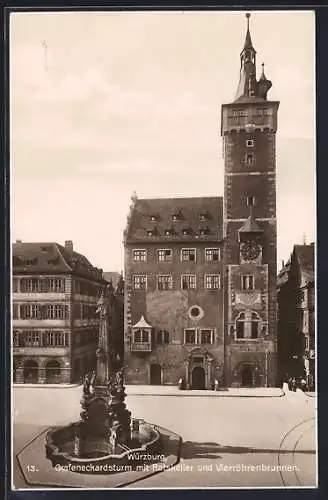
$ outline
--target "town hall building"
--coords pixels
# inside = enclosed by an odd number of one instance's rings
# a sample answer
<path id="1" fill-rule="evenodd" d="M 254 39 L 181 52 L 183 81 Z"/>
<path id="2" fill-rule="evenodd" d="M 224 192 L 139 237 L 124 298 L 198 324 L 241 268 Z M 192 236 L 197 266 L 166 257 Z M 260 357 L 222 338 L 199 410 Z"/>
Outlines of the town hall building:
<path id="1" fill-rule="evenodd" d="M 141 199 L 133 197 L 124 236 L 125 254 L 125 300 L 124 356 L 126 384 L 176 384 L 180 378 L 184 379 L 187 389 L 210 389 L 217 378 L 220 386 L 274 386 L 276 382 L 276 248 L 276 142 L 278 102 L 267 100 L 267 94 L 272 85 L 265 75 L 263 65 L 259 80 L 256 75 L 256 52 L 252 44 L 247 13 L 247 29 L 245 43 L 240 56 L 240 78 L 234 102 L 221 105 L 221 132 L 224 154 L 224 196 L 187 198 Z"/>

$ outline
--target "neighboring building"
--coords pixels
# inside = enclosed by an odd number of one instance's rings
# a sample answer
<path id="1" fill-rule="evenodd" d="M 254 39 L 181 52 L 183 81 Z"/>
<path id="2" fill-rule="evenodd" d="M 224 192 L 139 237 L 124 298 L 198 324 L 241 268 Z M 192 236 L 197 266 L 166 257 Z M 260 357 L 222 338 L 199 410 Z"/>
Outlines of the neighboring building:
<path id="1" fill-rule="evenodd" d="M 17 241 L 13 246 L 13 380 L 17 383 L 66 383 L 77 382 L 88 371 L 95 367 L 99 320 L 96 314 L 96 305 L 105 283 L 101 269 L 94 267 L 86 257 L 74 251 L 72 241 L 67 241 L 64 247 L 56 243 L 26 243 Z"/>
<path id="2" fill-rule="evenodd" d="M 256 55 L 247 25 L 245 45 L 241 53 L 240 80 L 235 101 L 222 105 L 222 118 L 221 133 L 223 138 L 225 169 L 225 182 L 224 197 L 173 198 L 169 199 L 138 199 L 134 196 L 125 232 L 125 358 L 127 383 L 148 384 L 176 384 L 180 376 L 184 378 L 189 388 L 210 388 L 216 377 L 222 385 L 271 386 L 276 384 L 276 189 L 275 142 L 278 102 L 266 100 L 271 84 L 262 72 L 260 79 L 256 80 Z"/>
<path id="3" fill-rule="evenodd" d="M 315 253 L 314 242 L 309 245 L 295 245 L 289 260 L 282 268 L 278 275 L 278 362 L 279 376 L 281 380 L 289 376 L 306 377 L 309 387 L 314 388 L 315 382 L 315 278 L 314 267 Z"/>

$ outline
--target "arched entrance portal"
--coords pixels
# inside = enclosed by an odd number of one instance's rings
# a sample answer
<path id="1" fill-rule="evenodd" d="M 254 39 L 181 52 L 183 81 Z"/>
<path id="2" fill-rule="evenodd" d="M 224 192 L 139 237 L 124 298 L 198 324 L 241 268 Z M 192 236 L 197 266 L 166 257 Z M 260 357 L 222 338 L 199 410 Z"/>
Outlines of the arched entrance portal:
<path id="1" fill-rule="evenodd" d="M 249 366 L 244 366 L 241 372 L 241 385 L 244 387 L 253 387 L 254 383 L 253 382 L 253 371 L 251 367 Z"/>
<path id="2" fill-rule="evenodd" d="M 48 361 L 45 368 L 46 374 L 46 378 L 45 382 L 48 383 L 59 383 L 60 381 L 60 363 L 56 360 L 51 360 L 49 361 Z"/>
<path id="3" fill-rule="evenodd" d="M 150 384 L 153 385 L 161 385 L 162 383 L 162 370 L 160 365 L 158 364 L 152 364 L 150 367 Z"/>
<path id="4" fill-rule="evenodd" d="M 205 389 L 205 372 L 204 368 L 200 366 L 197 366 L 193 369 L 192 374 L 192 389 L 196 389 L 201 390 Z"/>
<path id="5" fill-rule="evenodd" d="M 38 365 L 36 361 L 32 360 L 29 360 L 25 362 L 24 367 L 24 383 L 38 383 Z"/>

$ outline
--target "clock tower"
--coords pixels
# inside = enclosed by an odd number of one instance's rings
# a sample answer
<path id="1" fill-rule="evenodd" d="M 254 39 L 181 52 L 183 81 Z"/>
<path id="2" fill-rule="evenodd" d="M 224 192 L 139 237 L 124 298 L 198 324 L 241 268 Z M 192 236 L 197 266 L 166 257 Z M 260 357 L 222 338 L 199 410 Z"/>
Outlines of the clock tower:
<path id="1" fill-rule="evenodd" d="M 224 177 L 224 225 L 225 249 L 225 384 L 232 386 L 274 386 L 276 382 L 276 250 L 277 245 L 276 228 L 276 141 L 278 101 L 268 101 L 267 96 L 272 84 L 265 76 L 263 63 L 259 79 L 257 79 L 256 51 L 253 46 L 249 26 L 250 14 L 246 14 L 247 24 L 245 43 L 240 55 L 240 76 L 236 94 L 233 102 L 222 105 L 221 130 L 223 145 L 225 170 Z"/>

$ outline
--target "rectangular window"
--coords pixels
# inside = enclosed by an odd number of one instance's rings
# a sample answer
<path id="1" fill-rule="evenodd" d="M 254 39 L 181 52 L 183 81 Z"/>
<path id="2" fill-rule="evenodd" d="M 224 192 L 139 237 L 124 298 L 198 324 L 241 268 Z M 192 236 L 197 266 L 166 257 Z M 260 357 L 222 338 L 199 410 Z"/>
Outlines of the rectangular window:
<path id="1" fill-rule="evenodd" d="M 244 275 L 242 276 L 241 277 L 241 286 L 242 290 L 254 290 L 255 288 L 255 281 L 254 276 L 250 275 Z"/>
<path id="2" fill-rule="evenodd" d="M 43 345 L 53 347 L 63 347 L 67 346 L 67 340 L 66 333 L 61 331 L 48 331 L 44 332 L 44 338 Z"/>
<path id="3" fill-rule="evenodd" d="M 196 289 L 196 275 L 182 275 L 181 278 L 181 288 L 184 290 L 192 289 Z"/>
<path id="4" fill-rule="evenodd" d="M 146 290 L 147 286 L 147 276 L 145 275 L 134 275 L 134 282 L 133 280 L 134 285 L 134 289 L 139 290 Z"/>
<path id="5" fill-rule="evenodd" d="M 46 314 L 47 319 L 64 319 L 68 317 L 68 307 L 62 304 L 49 304 L 51 305 L 47 305 Z"/>
<path id="6" fill-rule="evenodd" d="M 23 304 L 25 305 L 21 305 L 21 312 L 20 317 L 23 319 L 40 319 L 41 317 L 41 309 L 39 305 L 35 304 Z"/>
<path id="7" fill-rule="evenodd" d="M 31 347 L 33 347 L 37 346 L 37 347 L 41 346 L 41 336 L 40 332 L 36 331 L 27 331 L 23 333 L 25 333 L 24 340 L 24 346 Z"/>
<path id="8" fill-rule="evenodd" d="M 249 206 L 254 206 L 255 204 L 255 197 L 253 196 L 247 196 L 246 199 L 246 204 Z"/>
<path id="9" fill-rule="evenodd" d="M 213 333 L 212 329 L 201 329 L 200 332 L 200 343 L 203 344 L 212 344 L 213 342 Z"/>
<path id="10" fill-rule="evenodd" d="M 171 290 L 172 288 L 172 276 L 170 275 L 159 275 L 157 278 L 157 286 L 158 290 Z"/>
<path id="11" fill-rule="evenodd" d="M 133 261 L 136 262 L 146 262 L 147 258 L 147 251 L 144 249 L 134 249 L 133 252 Z"/>
<path id="12" fill-rule="evenodd" d="M 232 114 L 233 114 L 234 117 L 245 116 L 247 116 L 247 111 L 245 110 L 239 109 L 237 110 L 233 110 Z"/>
<path id="13" fill-rule="evenodd" d="M 149 343 L 150 341 L 150 333 L 148 330 L 144 329 L 138 329 L 133 331 L 133 342 L 136 343 Z"/>
<path id="14" fill-rule="evenodd" d="M 19 307 L 17 303 L 16 305 L 14 302 L 13 307 L 13 319 L 18 319 L 19 315 L 18 314 Z"/>
<path id="15" fill-rule="evenodd" d="M 255 154 L 253 153 L 246 153 L 245 156 L 245 164 L 251 166 L 249 165 L 254 165 L 255 163 Z"/>
<path id="16" fill-rule="evenodd" d="M 47 280 L 47 286 L 48 284 L 46 291 L 50 292 L 51 293 L 64 293 L 65 291 L 65 286 L 64 279 L 58 279 L 55 278 Z"/>
<path id="17" fill-rule="evenodd" d="M 196 261 L 196 249 L 182 249 L 181 252 L 181 260 L 184 261 L 192 262 Z"/>
<path id="18" fill-rule="evenodd" d="M 18 292 L 18 280 L 17 278 L 13 278 L 12 281 L 12 292 L 14 293 Z"/>
<path id="19" fill-rule="evenodd" d="M 196 344 L 196 329 L 185 329 L 185 344 Z"/>
<path id="20" fill-rule="evenodd" d="M 206 276 L 205 274 L 205 288 L 208 289 L 219 289 L 220 287 L 220 275 L 211 275 L 207 274 Z"/>
<path id="21" fill-rule="evenodd" d="M 172 260 L 172 250 L 170 249 L 160 249 L 157 251 L 158 257 L 158 261 L 161 262 L 171 262 Z"/>
<path id="22" fill-rule="evenodd" d="M 38 293 L 42 291 L 42 281 L 38 279 L 29 279 L 23 278 L 21 281 L 21 292 L 26 293 Z"/>
<path id="23" fill-rule="evenodd" d="M 205 249 L 205 260 L 208 261 L 219 261 L 220 259 L 220 249 L 218 248 L 209 248 Z"/>
<path id="24" fill-rule="evenodd" d="M 247 140 L 246 141 L 246 147 L 250 148 L 254 147 L 254 141 L 253 139 L 249 139 Z"/>

